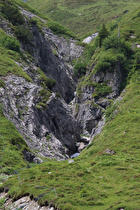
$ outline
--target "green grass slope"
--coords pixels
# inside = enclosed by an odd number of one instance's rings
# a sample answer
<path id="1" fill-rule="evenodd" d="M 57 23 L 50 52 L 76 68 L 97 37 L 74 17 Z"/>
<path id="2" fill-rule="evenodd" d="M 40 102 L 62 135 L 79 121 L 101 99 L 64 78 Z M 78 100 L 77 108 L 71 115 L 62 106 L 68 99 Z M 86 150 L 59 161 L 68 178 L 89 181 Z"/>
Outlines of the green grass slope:
<path id="1" fill-rule="evenodd" d="M 106 23 L 111 21 L 109 20 L 119 20 L 123 15 L 124 17 L 127 13 L 127 9 L 130 13 L 133 9 L 136 9 L 140 4 L 139 0 L 130 0 L 126 1 L 120 0 L 107 0 L 109 1 L 103 0 L 97 0 L 99 1 L 91 0 L 90 1 L 84 0 L 73 0 L 75 1 L 67 0 L 44 0 L 46 1 L 40 0 L 28 0 L 27 3 L 35 9 L 39 10 L 41 13 L 45 14 L 49 17 L 65 26 L 79 36 L 81 36 L 88 33 L 88 32 L 92 33 L 99 30 L 99 29 L 103 22 Z"/>
<path id="2" fill-rule="evenodd" d="M 1 160 L 0 158 L 1 173 L 6 173 L 10 174 L 14 172 L 14 170 L 23 167 L 27 166 L 27 163 L 24 158 L 22 153 L 25 149 L 29 150 L 28 146 L 27 145 L 22 137 L 19 133 L 16 128 L 3 114 L 3 106 L 4 105 L 0 104 L 0 154 Z M 23 56 L 20 51 L 20 45 L 16 38 L 14 38 L 11 36 L 6 35 L 6 34 L 1 28 L 0 31 L 0 95 L 1 93 L 1 88 L 5 88 L 4 77 L 10 74 L 14 74 L 21 77 L 25 78 L 28 81 L 32 81 L 30 77 L 16 64 L 16 61 L 19 62 Z"/>
<path id="3" fill-rule="evenodd" d="M 27 145 L 22 137 L 17 130 L 13 123 L 10 122 L 2 113 L 2 106 L 0 109 L 0 157 L 1 157 L 0 161 L 1 173 L 12 174 L 13 174 L 16 169 L 24 167 L 27 167 L 28 164 L 27 163 L 25 160 L 22 152 L 25 150 L 29 150 L 28 146 Z"/>
<path id="4" fill-rule="evenodd" d="M 94 138 L 91 144 L 82 152 L 78 158 L 74 159 L 74 163 L 68 163 L 68 160 L 60 162 L 54 161 L 49 161 L 40 165 L 36 166 L 32 168 L 20 171 L 20 177 L 21 183 L 19 184 L 17 175 L 13 176 L 8 181 L 4 183 L 4 186 L 9 188 L 9 195 L 16 199 L 28 193 L 33 198 L 38 198 L 38 196 L 47 193 L 44 197 L 38 200 L 39 204 L 52 203 L 60 209 L 119 209 L 121 208 L 134 210 L 139 209 L 140 203 L 140 166 L 139 168 L 140 160 L 140 134 L 139 130 L 140 120 L 140 108 L 139 104 L 140 96 L 140 76 L 139 72 L 136 72 L 131 79 L 130 83 L 126 89 L 125 95 L 119 104 L 117 109 L 117 113 L 112 120 L 108 122 L 104 128 L 102 133 Z M 114 155 L 103 152 L 108 148 L 116 152 Z M 56 188 L 57 196 L 54 191 L 48 189 Z M 45 187 L 43 188 L 38 188 L 37 186 Z"/>
<path id="5" fill-rule="evenodd" d="M 92 143 L 82 151 L 79 157 L 74 159 L 74 162 L 69 163 L 68 160 L 59 162 L 50 160 L 34 167 L 21 169 L 27 165 L 23 158 L 22 152 L 27 146 L 24 141 L 15 128 L 16 127 L 3 116 L 2 111 L 0 113 L 0 143 L 1 165 L 1 172 L 13 174 L 6 182 L 0 185 L 0 190 L 9 189 L 8 194 L 15 200 L 25 195 L 29 195 L 32 199 L 36 198 L 41 205 L 51 203 L 61 209 L 74 210 L 86 210 L 91 209 L 96 210 L 109 209 L 118 210 L 122 208 L 126 210 L 138 210 L 140 206 L 140 130 L 139 132 L 140 123 L 140 49 L 135 47 L 132 57 L 132 63 L 128 69 L 127 80 L 127 85 L 124 93 L 122 93 L 122 100 L 114 106 L 108 108 L 106 113 L 107 121 L 102 133 L 93 138 Z M 118 23 L 120 27 L 121 40 L 125 40 L 126 44 L 131 44 L 140 43 L 140 36 L 139 19 L 140 17 L 139 8 L 133 13 L 128 13 L 118 22 L 114 20 L 107 26 L 111 28 L 110 32 L 113 36 L 117 33 Z M 20 59 L 20 53 L 17 40 L 7 37 L 1 29 L 0 34 L 0 42 L 1 52 L 0 56 L 1 68 L 1 77 L 13 72 L 17 74 L 14 69 L 18 68 L 15 62 Z M 93 42 L 88 49 L 87 57 L 93 55 L 90 65 L 94 64 L 94 62 L 104 58 L 105 53 L 103 48 L 96 52 L 96 43 Z M 106 149 L 114 150 L 115 154 L 106 154 Z M 4 82 L 0 79 L 0 87 L 4 87 Z M 19 172 L 17 176 L 14 173 L 15 168 Z M 11 50 L 11 43 L 14 43 L 14 50 L 13 45 Z M 18 75 L 22 70 L 18 69 Z M 9 64 L 10 66 L 9 71 L 7 71 Z M 132 34 L 136 38 L 131 38 Z M 93 52 L 90 48 L 94 47 Z M 10 39 L 10 47 L 8 41 Z M 16 46 L 17 51 L 15 51 Z M 3 59 L 5 59 L 3 64 Z M 89 52 L 91 50 L 91 54 Z"/>

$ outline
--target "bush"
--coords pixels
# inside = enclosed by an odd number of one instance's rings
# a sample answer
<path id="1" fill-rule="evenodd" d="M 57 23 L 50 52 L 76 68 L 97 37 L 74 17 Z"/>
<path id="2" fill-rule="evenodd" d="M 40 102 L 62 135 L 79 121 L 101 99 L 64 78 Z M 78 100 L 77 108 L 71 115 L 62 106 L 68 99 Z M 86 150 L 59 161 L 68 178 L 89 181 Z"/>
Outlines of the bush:
<path id="1" fill-rule="evenodd" d="M 107 36 L 108 38 L 109 33 L 106 28 L 105 25 L 106 24 L 103 24 L 98 36 L 99 36 L 99 47 L 101 47 L 103 41 Z"/>
<path id="2" fill-rule="evenodd" d="M 43 73 L 41 76 L 40 74 L 40 79 L 42 86 L 46 86 L 50 89 L 51 89 L 55 86 L 56 82 L 57 81 L 51 78 L 46 77 Z"/>
<path id="3" fill-rule="evenodd" d="M 1 12 L 2 12 L 4 17 L 10 21 L 13 25 L 20 25 L 24 23 L 25 22 L 22 15 L 19 10 L 17 6 L 13 5 L 12 6 L 9 0 L 5 3 L 4 3 L 2 7 L 1 8 Z"/>
<path id="4" fill-rule="evenodd" d="M 86 63 L 76 63 L 76 65 L 74 67 L 74 75 L 78 77 L 78 78 L 84 75 L 85 75 L 87 68 L 86 67 Z"/>
<path id="5" fill-rule="evenodd" d="M 51 89 L 55 86 L 56 82 L 57 81 L 51 78 L 46 78 L 45 83 L 48 88 Z"/>
<path id="6" fill-rule="evenodd" d="M 0 79 L 0 87 L 5 88 L 5 84 L 3 80 Z"/>
<path id="7" fill-rule="evenodd" d="M 101 54 L 100 55 L 99 60 L 96 66 L 95 65 L 95 70 L 96 72 L 101 70 L 104 71 L 113 71 L 119 61 L 122 61 L 124 56 L 121 54 L 114 54 L 116 53 L 111 50 L 107 50 L 109 51 L 104 52 Z"/>
<path id="8" fill-rule="evenodd" d="M 29 42 L 32 37 L 31 33 L 29 29 L 29 28 L 24 25 L 20 25 L 16 26 L 15 30 L 15 34 L 17 38 L 21 41 Z"/>
<path id="9" fill-rule="evenodd" d="M 20 44 L 16 39 L 16 38 L 9 36 L 5 36 L 2 40 L 2 45 L 7 48 L 11 50 L 19 52 L 20 50 Z"/>
<path id="10" fill-rule="evenodd" d="M 132 54 L 131 44 L 130 44 L 119 37 L 115 36 L 110 36 L 103 41 L 103 46 L 104 50 L 106 50 L 111 49 L 109 48 L 115 49 L 116 52 L 121 53 L 122 53 L 126 56 L 130 57 Z"/>

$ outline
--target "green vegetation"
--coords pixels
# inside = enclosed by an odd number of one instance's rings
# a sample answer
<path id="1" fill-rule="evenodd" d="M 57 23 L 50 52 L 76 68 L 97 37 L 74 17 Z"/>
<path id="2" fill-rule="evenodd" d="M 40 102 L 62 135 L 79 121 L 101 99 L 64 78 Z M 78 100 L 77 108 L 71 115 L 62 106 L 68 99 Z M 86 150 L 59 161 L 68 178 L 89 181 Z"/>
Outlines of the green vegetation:
<path id="1" fill-rule="evenodd" d="M 4 88 L 5 86 L 5 85 L 4 81 L 0 79 L 0 87 Z"/>
<path id="2" fill-rule="evenodd" d="M 38 102 L 36 106 L 39 110 L 40 109 L 42 108 L 40 107 L 47 108 L 46 102 L 47 102 L 52 93 L 51 92 L 46 90 L 47 89 L 42 88 L 39 92 L 39 95 L 41 100 L 39 103 Z"/>
<path id="3" fill-rule="evenodd" d="M 0 199 L 0 208 L 3 209 L 4 209 L 5 198 L 1 198 L 3 199 Z"/>
<path id="4" fill-rule="evenodd" d="M 18 55 L 14 52 L 14 53 L 11 51 L 7 51 L 0 47 L 0 76 L 5 76 L 9 74 L 10 73 L 14 74 L 18 76 L 20 76 L 24 78 L 28 81 L 32 81 L 30 77 L 28 76 L 26 72 L 25 72 L 16 64 L 14 60 L 13 60 L 14 58 L 14 55 Z M 13 58 L 13 59 L 11 59 L 12 56 Z"/>
<path id="5" fill-rule="evenodd" d="M 21 0 L 7 0 L 6 2 L 3 0 L 0 3 L 1 8 L 0 11 L 0 15 L 11 22 L 14 26 L 13 29 L 15 32 L 15 34 L 19 40 L 21 40 L 27 42 L 31 41 L 32 36 L 31 35 L 29 26 L 25 21 L 22 14 L 21 15 L 20 10 L 18 6 L 20 6 L 25 9 L 29 11 L 38 16 L 46 21 L 47 22 L 45 22 L 40 19 L 36 17 L 33 17 L 30 21 L 31 24 L 34 24 L 38 26 L 40 32 L 43 33 L 42 30 L 42 26 L 44 26 L 50 28 L 55 34 L 62 35 L 68 37 L 76 38 L 76 36 L 71 31 L 60 24 L 50 19 L 45 15 L 43 15 L 37 11 L 31 8 Z"/>
<path id="6" fill-rule="evenodd" d="M 15 37 L 10 36 L 6 35 L 2 29 L 0 29 L 0 36 L 1 34 L 0 39 L 0 45 L 1 45 L 6 48 L 14 51 L 20 52 L 20 44 Z"/>
<path id="7" fill-rule="evenodd" d="M 55 85 L 56 84 L 56 80 L 53 79 L 46 76 L 43 72 L 44 71 L 40 71 L 42 70 L 38 68 L 37 71 L 39 74 L 39 79 L 42 87 L 45 88 L 47 87 L 48 88 L 51 90 Z"/>
<path id="8" fill-rule="evenodd" d="M 28 150 L 30 150 L 29 149 L 23 138 L 19 133 L 13 123 L 10 122 L 2 113 L 2 105 L 0 108 L 0 152 L 1 158 L 0 162 L 1 168 L 1 173 L 12 174 L 14 173 L 14 170 L 24 167 L 28 166 L 27 165 L 26 161 L 25 161 L 22 153 L 25 149 Z"/>
<path id="9" fill-rule="evenodd" d="M 86 72 L 87 68 L 86 66 L 88 65 L 86 63 L 78 62 L 77 62 L 74 67 L 74 75 L 79 78 L 80 77 L 84 76 Z"/>
<path id="10" fill-rule="evenodd" d="M 27 74 L 27 73 L 22 70 L 16 63 L 16 62 L 20 62 L 23 57 L 23 55 L 20 51 L 20 44 L 15 37 L 9 36 L 1 29 L 0 30 L 0 76 L 5 76 L 9 74 L 10 73 L 14 74 L 18 76 L 24 77 L 27 81 L 32 81 L 32 80 Z"/>
<path id="11" fill-rule="evenodd" d="M 139 155 L 140 149 L 139 134 L 140 112 L 139 107 L 140 83 L 136 79 L 136 75 L 132 76 L 130 84 L 127 86 L 125 96 L 119 105 L 117 113 L 114 117 L 114 119 L 108 122 L 104 128 L 102 133 L 94 138 L 91 144 L 84 150 L 82 152 L 78 158 L 75 158 L 73 163 L 68 163 L 68 161 L 63 161 L 59 162 L 55 161 L 49 161 L 47 162 L 29 169 L 21 170 L 20 173 L 21 184 L 19 186 L 17 174 L 13 176 L 2 185 L 9 188 L 8 194 L 12 196 L 15 199 L 28 193 L 32 198 L 36 198 L 41 194 L 50 192 L 37 201 L 42 205 L 46 203 L 52 203 L 59 208 L 64 209 L 107 209 L 118 209 L 122 208 L 127 209 L 138 209 L 140 205 L 139 180 L 139 163 L 140 159 Z M 38 188 L 35 186 L 39 186 L 51 188 L 56 188 L 57 196 L 54 191 L 51 191 L 44 188 Z M 108 148 L 115 151 L 114 155 L 103 152 Z M 137 77 L 140 76 L 137 71 Z"/>
<path id="12" fill-rule="evenodd" d="M 28 0 L 28 4 L 33 8 L 39 10 L 41 13 L 46 14 L 50 18 L 60 23 L 68 28 L 76 34 L 76 35 L 80 36 L 98 31 L 101 27 L 103 23 L 109 23 L 111 20 L 118 23 L 113 24 L 111 28 L 115 27 L 122 18 L 125 16 L 127 20 L 127 15 L 130 14 L 133 9 L 137 9 L 140 4 L 139 0 L 134 0 L 136 1 L 129 0 L 125 1 L 119 0 L 116 1 L 112 0 L 108 1 L 102 0 L 94 1 L 96 0 L 72 0 L 52 0 L 39 0 L 41 1 L 35 0 Z M 139 27 L 138 22 L 137 23 L 137 27 Z M 139 13 L 135 15 L 135 16 L 139 15 Z"/>
<path id="13" fill-rule="evenodd" d="M 101 47 L 103 41 L 107 36 L 108 38 L 109 33 L 106 28 L 105 25 L 106 24 L 103 24 L 98 36 L 99 36 L 99 47 Z"/>
<path id="14" fill-rule="evenodd" d="M 7 0 L 6 2 L 3 0 L 1 0 L 1 12 L 3 16 L 7 19 L 14 25 L 21 25 L 25 23 L 23 22 L 25 22 L 23 17 L 20 12 L 18 6 L 11 0 Z"/>
<path id="15" fill-rule="evenodd" d="M 131 14 L 131 7 L 135 7 L 138 1 L 106 1 L 101 0 L 97 1 L 89 0 L 91 1 L 82 0 L 72 1 L 66 0 L 54 1 L 46 0 L 43 5 L 44 10 L 50 10 L 49 13 L 53 16 L 57 15 L 58 21 L 63 17 L 64 22 L 66 14 L 71 22 L 78 15 L 79 19 L 72 27 L 83 25 L 83 19 L 86 27 L 76 28 L 76 33 L 82 35 L 90 28 L 92 23 L 93 30 L 100 27 L 104 17 L 106 23 L 112 14 L 112 19 L 118 15 L 112 22 L 106 25 L 107 29 L 109 33 L 108 37 L 104 38 L 99 42 L 98 36 L 90 45 L 85 45 L 85 50 L 82 57 L 75 64 L 74 70 L 77 77 L 82 77 L 77 92 L 80 96 L 83 87 L 92 86 L 94 89 L 93 97 L 104 97 L 113 90 L 105 83 L 94 83 L 92 78 L 93 74 L 99 71 L 112 72 L 119 64 L 124 78 L 124 84 L 121 86 L 126 88 L 123 99 L 119 103 L 113 104 L 106 110 L 106 123 L 102 133 L 94 137 L 91 144 L 86 147 L 81 153 L 79 157 L 74 159 L 74 162 L 68 164 L 68 160 L 62 161 L 51 160 L 27 169 L 28 163 L 24 160 L 23 153 L 24 150 L 29 150 L 27 145 L 13 124 L 2 114 L 3 110 L 1 105 L 0 112 L 0 138 L 1 172 L 12 176 L 0 186 L 0 192 L 2 188 L 9 189 L 8 194 L 15 200 L 25 195 L 29 195 L 33 199 L 38 198 L 45 194 L 42 198 L 38 199 L 38 204 L 45 205 L 52 204 L 61 209 L 74 210 L 86 210 L 91 209 L 95 210 L 110 209 L 114 210 L 125 209 L 139 209 L 140 203 L 140 184 L 139 180 L 140 176 L 140 142 L 139 137 L 140 111 L 139 107 L 140 93 L 140 49 L 135 46 L 133 52 L 131 49 L 131 44 L 140 43 L 140 29 L 139 25 L 140 19 L 140 8 Z M 11 73 L 26 78 L 29 82 L 32 79 L 15 63 L 21 61 L 21 55 L 19 42 L 15 38 L 8 36 L 0 29 L 0 76 L 5 76 Z M 15 3 L 25 8 L 29 8 L 27 4 L 18 0 L 7 0 L 8 4 L 6 9 L 4 0 L 0 2 L 1 14 L 12 23 L 16 36 L 26 42 L 30 40 L 30 36 L 26 30 L 23 30 L 25 24 L 22 20 L 22 15 L 16 23 L 16 15 L 11 12 L 13 19 L 8 13 L 8 8 L 12 9 L 18 13 L 19 10 Z M 42 71 L 38 68 L 38 72 L 42 88 L 39 93 L 40 102 L 36 105 L 38 109 L 47 108 L 46 103 L 51 95 L 51 90 L 55 85 L 56 81 L 46 77 Z M 74 37 L 69 31 L 56 23 L 46 18 L 49 22 L 44 23 L 36 17 L 29 24 L 36 24 L 41 31 L 43 26 L 49 25 L 57 34 L 64 34 L 70 37 Z M 114 154 L 108 154 L 105 152 L 107 148 L 114 151 Z M 5 83 L 0 78 L 0 87 L 5 88 Z M 0 208 L 3 209 L 4 199 L 0 199 Z M 46 140 L 50 140 L 51 134 L 46 135 Z M 118 26 L 120 26 L 120 37 L 117 36 L 118 32 Z M 35 10 L 29 9 L 35 14 L 39 14 Z M 89 75 L 84 77 L 87 70 L 89 71 Z M 126 7 L 130 11 L 123 13 Z M 19 175 L 13 173 L 18 169 Z M 48 7 L 44 6 L 47 1 Z M 101 47 L 97 48 L 100 42 Z M 63 9 L 67 7 L 67 12 Z M 81 16 L 77 14 L 81 11 Z M 94 26 L 94 21 L 98 22 Z M 102 18 L 98 18 L 100 14 Z M 92 2 L 95 5 L 91 6 Z M 85 15 L 82 14 L 85 10 Z M 73 11 L 73 16 L 70 15 Z M 65 24 L 70 25 L 70 22 Z M 21 27 L 19 23 L 21 21 Z"/>

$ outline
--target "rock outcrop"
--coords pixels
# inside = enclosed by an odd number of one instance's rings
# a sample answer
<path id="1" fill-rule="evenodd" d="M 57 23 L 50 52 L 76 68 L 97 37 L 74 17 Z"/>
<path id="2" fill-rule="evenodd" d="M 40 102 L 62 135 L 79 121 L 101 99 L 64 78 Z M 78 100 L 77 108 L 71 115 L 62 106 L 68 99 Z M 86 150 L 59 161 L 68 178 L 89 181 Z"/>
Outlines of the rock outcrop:
<path id="1" fill-rule="evenodd" d="M 41 32 L 36 24 L 31 24 L 29 28 L 30 32 L 32 35 L 29 41 L 21 40 L 21 50 L 27 59 L 26 63 L 22 59 L 18 62 L 16 64 L 31 77 L 31 81 L 28 81 L 21 77 L 10 74 L 0 78 L 5 82 L 5 87 L 0 87 L 0 101 L 3 105 L 3 110 L 4 114 L 9 120 L 13 122 L 26 141 L 30 149 L 37 155 L 41 157 L 55 158 L 59 160 L 65 159 L 77 151 L 77 145 L 76 143 L 80 141 L 80 133 L 78 124 L 74 117 L 72 116 L 71 111 L 67 103 L 73 99 L 76 86 L 76 82 L 73 73 L 73 68 L 71 64 L 72 59 L 81 55 L 83 48 L 76 45 L 76 41 L 72 39 L 68 39 L 54 35 L 50 29 L 43 27 Z M 40 77 L 42 77 L 40 73 L 41 69 L 44 75 L 56 81 L 56 84 L 50 89 L 46 86 L 42 85 Z M 35 16 L 35 15 L 21 8 L 20 8 L 26 22 L 26 25 L 29 25 L 29 19 Z M 4 29 L 3 25 L 6 24 L 5 31 L 9 35 L 11 31 L 9 22 L 3 21 L 0 25 L 0 27 Z M 36 160 L 34 155 L 24 154 L 25 160 L 32 159 L 37 162 L 41 162 L 40 158 Z M 44 96 L 48 98 L 40 105 L 42 98 L 40 94 L 41 90 L 45 91 Z M 26 51 L 30 53 L 34 59 L 30 59 L 26 53 Z M 42 21 L 45 22 L 41 18 L 37 17 Z"/>
<path id="2" fill-rule="evenodd" d="M 56 80 L 56 84 L 54 88 L 53 87 L 53 91 L 57 91 L 67 103 L 71 101 L 73 99 L 76 86 L 75 77 L 74 79 L 73 72 L 73 68 L 71 64 L 71 61 L 76 58 L 80 57 L 83 50 L 81 46 L 77 46 L 75 40 L 71 39 L 67 40 L 64 38 L 57 35 L 53 34 L 51 30 L 45 27 L 42 28 L 42 34 L 39 30 L 38 27 L 34 24 L 31 25 L 30 31 L 32 35 L 31 40 L 31 42 L 24 44 L 24 42 L 20 42 L 22 43 L 22 48 L 27 51 L 31 53 L 34 58 L 36 62 L 36 65 L 40 67 L 47 76 Z M 31 13 L 26 11 L 21 8 L 21 10 L 22 14 L 31 19 L 31 18 L 35 16 Z M 41 19 L 41 21 L 45 21 L 43 20 Z"/>
<path id="3" fill-rule="evenodd" d="M 81 132 L 85 135 L 91 136 L 92 139 L 94 135 L 99 133 L 105 122 L 104 118 L 102 118 L 104 112 L 106 108 L 110 103 L 110 100 L 116 98 L 120 93 L 121 84 L 122 80 L 122 76 L 119 64 L 116 64 L 116 68 L 112 71 L 103 71 L 101 70 L 93 74 L 94 73 L 87 73 L 85 79 L 84 79 L 86 82 L 86 78 L 91 78 L 88 80 L 93 81 L 89 84 L 88 82 L 81 86 L 80 93 L 80 94 L 77 93 L 75 98 L 73 101 L 72 105 L 73 109 L 73 113 L 74 115 L 81 127 Z M 96 88 L 97 84 L 100 89 L 98 95 L 97 94 Z M 102 92 L 104 88 L 108 88 L 108 92 Z"/>

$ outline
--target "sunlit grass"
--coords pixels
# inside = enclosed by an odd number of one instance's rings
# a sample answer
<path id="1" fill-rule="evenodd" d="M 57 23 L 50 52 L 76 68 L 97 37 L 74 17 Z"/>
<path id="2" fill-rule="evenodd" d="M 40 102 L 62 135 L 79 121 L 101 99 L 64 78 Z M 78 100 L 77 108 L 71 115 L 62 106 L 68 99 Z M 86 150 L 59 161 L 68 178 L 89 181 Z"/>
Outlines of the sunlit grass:
<path id="1" fill-rule="evenodd" d="M 140 149 L 139 128 L 140 118 L 139 102 L 140 88 L 140 84 L 138 83 L 131 82 L 126 89 L 125 95 L 122 101 L 119 105 L 117 114 L 112 121 L 108 122 L 104 128 L 102 133 L 94 138 L 91 145 L 89 146 L 82 152 L 78 158 L 75 158 L 73 163 L 68 163 L 68 160 L 59 162 L 55 161 L 49 161 L 33 167 L 29 169 L 20 170 L 19 172 L 21 183 L 19 184 L 17 175 L 13 176 L 3 185 L 9 187 L 9 195 L 16 199 L 22 195 L 29 193 L 32 198 L 37 198 L 40 194 L 44 194 L 49 191 L 43 198 L 37 201 L 41 204 L 50 203 L 54 203 L 54 205 L 62 209 L 117 209 L 121 208 L 130 209 L 138 209 L 140 204 L 139 187 L 140 189 L 139 180 L 140 177 L 139 172 L 139 163 L 140 159 L 139 155 Z M 107 148 L 114 151 L 114 155 L 104 153 Z M 36 186 L 42 186 L 50 188 L 48 189 L 43 188 L 42 190 Z M 56 189 L 57 197 L 54 191 L 51 191 L 52 187 Z"/>

